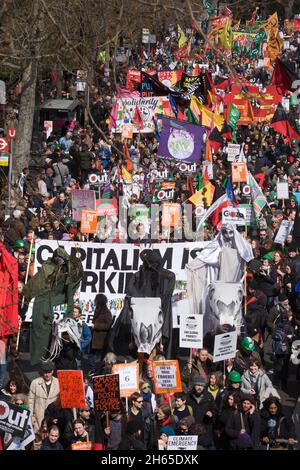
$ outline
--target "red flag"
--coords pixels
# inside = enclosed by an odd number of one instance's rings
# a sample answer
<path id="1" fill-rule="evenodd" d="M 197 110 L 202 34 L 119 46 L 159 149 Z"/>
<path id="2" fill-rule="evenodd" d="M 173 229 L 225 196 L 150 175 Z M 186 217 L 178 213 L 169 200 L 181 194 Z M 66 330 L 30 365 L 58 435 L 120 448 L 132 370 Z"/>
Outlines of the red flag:
<path id="1" fill-rule="evenodd" d="M 217 128 L 215 127 L 210 134 L 209 137 L 210 144 L 214 151 L 216 154 L 223 143 L 223 139 L 221 134 Z"/>
<path id="2" fill-rule="evenodd" d="M 253 26 L 256 19 L 258 7 L 256 7 L 256 8 L 253 12 L 251 18 L 248 23 L 248 26 Z"/>
<path id="3" fill-rule="evenodd" d="M 211 216 L 211 219 L 214 226 L 218 226 L 217 225 L 219 221 L 219 217 L 221 213 L 222 215 L 222 209 L 227 207 L 232 203 L 228 200 L 225 201 L 217 207 Z"/>
<path id="4" fill-rule="evenodd" d="M 17 332 L 18 328 L 18 265 L 17 261 L 8 251 L 2 243 L 0 243 L 0 276 L 1 280 L 0 289 L 0 337 L 7 336 Z"/>
<path id="5" fill-rule="evenodd" d="M 140 111 L 138 107 L 139 106 L 136 106 L 133 119 L 132 122 L 134 124 L 138 127 L 139 130 L 143 129 L 144 127 L 142 116 Z"/>
<path id="6" fill-rule="evenodd" d="M 271 83 L 281 90 L 281 94 L 285 94 L 287 90 L 291 92 L 293 83 L 299 79 L 296 73 L 290 68 L 288 64 L 284 64 L 281 60 L 277 58 L 275 62 L 275 66 L 272 74 Z"/>
<path id="7" fill-rule="evenodd" d="M 193 179 L 192 175 L 188 175 L 187 178 L 188 187 L 189 191 L 189 197 L 193 195 L 195 192 L 195 190 L 192 183 L 193 183 Z"/>

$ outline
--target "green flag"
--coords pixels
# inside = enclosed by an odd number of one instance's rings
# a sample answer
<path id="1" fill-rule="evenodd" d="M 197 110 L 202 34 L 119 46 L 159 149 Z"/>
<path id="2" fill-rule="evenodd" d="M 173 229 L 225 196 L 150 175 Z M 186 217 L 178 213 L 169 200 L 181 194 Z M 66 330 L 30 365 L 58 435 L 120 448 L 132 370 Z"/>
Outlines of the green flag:
<path id="1" fill-rule="evenodd" d="M 236 129 L 237 123 L 241 115 L 240 111 L 238 109 L 235 105 L 231 103 L 230 106 L 229 114 L 228 119 L 228 125 L 232 128 L 233 132 L 233 140 L 235 144 L 236 142 Z"/>

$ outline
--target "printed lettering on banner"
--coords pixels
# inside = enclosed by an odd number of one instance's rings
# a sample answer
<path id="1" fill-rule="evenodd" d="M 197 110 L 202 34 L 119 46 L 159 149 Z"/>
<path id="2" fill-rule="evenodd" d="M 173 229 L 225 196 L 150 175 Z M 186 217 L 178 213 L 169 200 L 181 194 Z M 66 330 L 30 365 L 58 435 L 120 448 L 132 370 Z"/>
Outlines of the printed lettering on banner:
<path id="1" fill-rule="evenodd" d="M 0 402 L 0 430 L 8 433 L 14 436 L 18 436 L 23 437 L 26 431 L 27 425 L 29 418 L 30 414 L 29 410 L 24 409 L 17 405 L 8 402 L 3 399 Z"/>
<path id="2" fill-rule="evenodd" d="M 180 378 L 179 364 L 177 360 L 167 360 L 165 361 L 153 361 L 152 366 L 153 370 L 155 393 L 159 394 L 164 393 L 174 393 L 182 391 L 181 376 Z"/>
<path id="3" fill-rule="evenodd" d="M 143 128 L 139 130 L 136 124 L 132 125 L 133 129 L 133 133 L 150 133 L 154 132 L 154 126 L 153 119 L 155 116 L 155 114 L 162 114 L 162 101 L 161 97 L 151 96 L 153 97 L 147 97 L 127 98 L 117 99 L 118 113 L 116 121 L 116 126 L 111 130 L 115 133 L 122 133 L 122 129 L 124 124 L 129 124 L 133 120 L 135 111 L 138 106 L 139 111 L 140 110 L 143 121 Z"/>
<path id="4" fill-rule="evenodd" d="M 129 397 L 133 393 L 139 391 L 139 364 L 135 362 L 134 363 L 124 364 L 122 363 L 113 365 L 112 370 L 113 374 L 118 374 L 120 382 L 120 397 Z"/>
<path id="5" fill-rule="evenodd" d="M 138 246 L 126 243 L 122 244 L 60 241 L 59 245 L 63 247 L 69 255 L 80 256 L 84 271 L 82 280 L 78 290 L 75 294 L 75 300 L 79 300 L 79 305 L 82 310 L 83 319 L 87 324 L 92 324 L 95 305 L 94 300 L 97 293 L 104 293 L 108 299 L 108 306 L 113 315 L 117 317 L 122 309 L 125 296 L 125 287 L 131 276 L 138 271 L 142 263 L 139 255 L 145 248 L 149 249 L 149 245 L 143 244 Z M 185 266 L 198 256 L 196 255 L 209 243 L 204 241 L 193 242 L 162 244 L 152 244 L 151 249 L 161 254 L 164 268 L 173 271 L 176 276 L 176 286 L 183 285 L 177 288 L 186 294 L 186 284 L 187 280 Z M 39 270 L 43 262 L 52 257 L 53 253 L 57 247 L 57 240 L 37 240 L 34 269 Z M 60 304 L 53 307 L 54 321 L 61 319 L 67 307 Z M 32 310 L 33 300 L 30 304 L 25 318 L 27 322 L 32 322 Z"/>
<path id="6" fill-rule="evenodd" d="M 236 357 L 237 339 L 237 331 L 232 331 L 232 332 L 216 335 L 215 338 L 213 358 L 213 362 L 221 361 L 232 358 Z"/>
<path id="7" fill-rule="evenodd" d="M 179 348 L 202 348 L 203 344 L 203 315 L 195 315 L 187 313 L 180 315 L 180 323 Z"/>
<path id="8" fill-rule="evenodd" d="M 179 436 L 169 436 L 168 439 L 167 450 L 197 450 L 198 439 L 198 435 L 189 435 L 187 436 L 181 435 Z"/>
<path id="9" fill-rule="evenodd" d="M 223 208 L 222 211 L 222 222 L 223 224 L 227 224 L 229 223 L 235 225 L 246 225 L 246 213 L 247 209 L 245 208 L 237 208 L 229 207 L 227 208 Z"/>

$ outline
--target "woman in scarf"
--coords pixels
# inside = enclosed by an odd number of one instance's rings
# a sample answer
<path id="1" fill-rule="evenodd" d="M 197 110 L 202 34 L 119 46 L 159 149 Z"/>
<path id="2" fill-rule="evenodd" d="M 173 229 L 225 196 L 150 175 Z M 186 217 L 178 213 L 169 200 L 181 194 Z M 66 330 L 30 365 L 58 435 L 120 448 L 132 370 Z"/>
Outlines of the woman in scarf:
<path id="1" fill-rule="evenodd" d="M 241 389 L 243 393 L 253 396 L 257 409 L 262 409 L 262 403 L 270 396 L 279 396 L 271 381 L 265 372 L 261 367 L 262 365 L 258 359 L 254 359 L 250 360 L 249 369 L 246 370 L 242 377 L 242 384 Z"/>

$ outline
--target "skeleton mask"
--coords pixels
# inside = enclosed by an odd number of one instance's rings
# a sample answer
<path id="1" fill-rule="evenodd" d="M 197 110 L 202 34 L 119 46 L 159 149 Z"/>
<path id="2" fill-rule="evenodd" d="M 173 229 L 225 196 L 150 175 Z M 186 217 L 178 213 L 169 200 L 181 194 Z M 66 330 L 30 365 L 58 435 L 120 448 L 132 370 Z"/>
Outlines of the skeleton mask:
<path id="1" fill-rule="evenodd" d="M 161 299 L 156 297 L 148 298 L 134 298 L 132 297 L 130 302 L 132 311 L 131 314 L 131 324 L 135 342 L 138 348 L 138 352 L 150 354 L 154 347 L 160 341 L 162 333 L 163 317 L 161 309 Z"/>
<path id="2" fill-rule="evenodd" d="M 211 323 L 215 329 L 221 325 L 229 324 L 228 325 L 239 327 L 241 323 L 241 306 L 243 295 L 242 285 L 238 283 L 228 283 L 220 281 L 215 281 L 208 286 L 208 294 L 207 299 L 208 305 L 207 314 Z"/>

